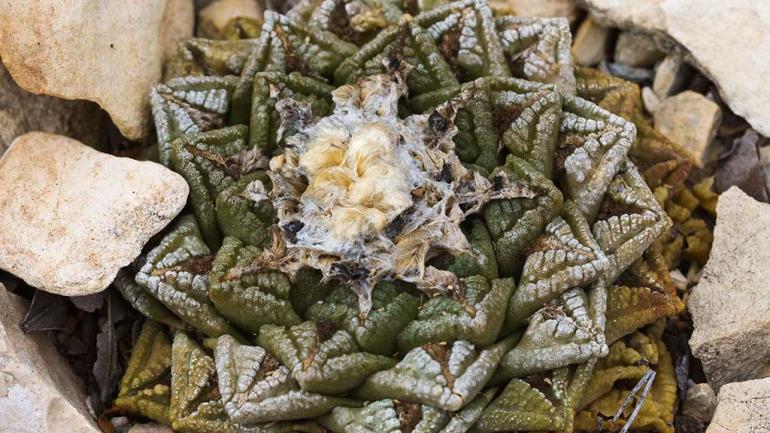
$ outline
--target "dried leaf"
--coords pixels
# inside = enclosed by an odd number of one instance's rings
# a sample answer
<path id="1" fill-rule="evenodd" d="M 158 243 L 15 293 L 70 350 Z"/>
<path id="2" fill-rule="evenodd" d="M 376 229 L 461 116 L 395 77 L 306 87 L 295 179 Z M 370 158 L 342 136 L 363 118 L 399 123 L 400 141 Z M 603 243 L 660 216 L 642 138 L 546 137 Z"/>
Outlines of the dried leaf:
<path id="1" fill-rule="evenodd" d="M 95 380 L 99 389 L 99 396 L 102 402 L 107 403 L 116 389 L 121 373 L 118 357 L 118 346 L 115 331 L 112 304 L 108 298 L 107 305 L 107 314 L 103 324 L 97 337 L 97 357 L 92 369 Z"/>
<path id="2" fill-rule="evenodd" d="M 20 325 L 23 333 L 48 331 L 53 330 L 61 330 L 65 328 L 69 309 L 69 303 L 66 297 L 49 293 L 41 290 L 36 290 L 33 297 L 32 302 L 27 313 Z"/>

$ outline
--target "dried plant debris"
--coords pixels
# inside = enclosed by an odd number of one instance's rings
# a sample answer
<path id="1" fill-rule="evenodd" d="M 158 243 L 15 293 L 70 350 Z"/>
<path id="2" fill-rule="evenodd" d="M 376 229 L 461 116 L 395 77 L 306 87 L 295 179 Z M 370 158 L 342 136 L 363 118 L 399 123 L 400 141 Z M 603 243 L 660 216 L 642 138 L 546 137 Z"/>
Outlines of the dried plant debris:
<path id="1" fill-rule="evenodd" d="M 642 111 L 636 85 L 572 66 L 567 20 L 495 15 L 485 1 L 301 0 L 284 15 L 269 9 L 262 22 L 233 20 L 216 40 L 193 39 L 182 44 L 152 96 L 160 161 L 184 176 L 191 188 L 189 211 L 138 262 L 136 273 L 127 268 L 115 284 L 127 301 L 148 318 L 133 351 L 115 404 L 125 411 L 162 422 L 184 433 L 353 432 L 435 433 L 596 430 L 598 416 L 604 429 L 618 430 L 635 416 L 632 428 L 668 432 L 676 396 L 671 388 L 673 367 L 653 324 L 684 309 L 668 274 L 676 260 L 698 261 L 708 254 L 709 237 L 701 212 L 713 212 L 716 197 L 709 183 L 685 184 L 691 164 L 678 147 L 655 133 Z M 634 395 L 628 385 L 645 378 Z"/>

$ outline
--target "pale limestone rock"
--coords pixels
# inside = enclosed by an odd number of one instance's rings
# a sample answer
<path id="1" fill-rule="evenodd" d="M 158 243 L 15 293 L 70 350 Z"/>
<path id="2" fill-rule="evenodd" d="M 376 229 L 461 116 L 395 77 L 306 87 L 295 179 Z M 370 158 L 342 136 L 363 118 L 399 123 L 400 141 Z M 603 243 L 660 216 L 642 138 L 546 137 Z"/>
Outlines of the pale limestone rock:
<path id="1" fill-rule="evenodd" d="M 632 1 L 624 0 L 578 0 L 581 4 L 589 9 L 594 19 L 609 26 L 625 29 L 637 29 L 650 32 L 663 32 L 665 29 L 665 16 L 660 4 L 667 0 L 636 0 Z"/>
<path id="2" fill-rule="evenodd" d="M 576 64 L 582 66 L 593 66 L 606 59 L 606 47 L 610 32 L 609 28 L 602 26 L 589 17 L 579 27 L 575 35 L 572 48 L 573 59 Z"/>
<path id="3" fill-rule="evenodd" d="M 628 32 L 621 32 L 616 42 L 614 54 L 614 61 L 628 66 L 645 68 L 653 66 L 663 55 L 658 49 L 654 42 L 648 37 L 644 35 Z"/>
<path id="4" fill-rule="evenodd" d="M 718 403 L 715 414 L 705 433 L 765 433 L 770 431 L 770 378 L 727 384 L 720 389 L 718 396 Z"/>
<path id="5" fill-rule="evenodd" d="M 222 31 L 230 20 L 239 17 L 251 18 L 257 20 L 261 20 L 263 16 L 263 12 L 261 7 L 256 0 L 217 0 L 204 8 L 199 13 L 198 32 L 204 34 L 217 35 Z"/>
<path id="6" fill-rule="evenodd" d="M 682 413 L 706 424 L 712 420 L 717 403 L 717 397 L 714 391 L 708 383 L 701 383 L 689 387 L 687 391 L 687 396 L 682 408 Z"/>
<path id="7" fill-rule="evenodd" d="M 688 306 L 693 319 L 694 329 L 690 344 L 693 354 L 700 359 L 710 385 L 716 390 L 726 383 L 770 376 L 770 302 L 763 301 L 770 298 L 770 269 L 767 265 L 770 261 L 770 205 L 761 203 L 749 197 L 737 187 L 732 187 L 720 196 L 717 208 L 717 220 L 711 254 L 698 284 L 692 290 Z"/>
<path id="8" fill-rule="evenodd" d="M 494 8 L 514 13 L 521 16 L 542 17 L 565 17 L 572 23 L 577 17 L 577 10 L 573 0 L 489 0 L 489 4 Z"/>
<path id="9" fill-rule="evenodd" d="M 654 113 L 660 105 L 660 99 L 650 87 L 643 87 L 641 91 L 641 95 L 644 106 L 646 110 L 650 113 Z"/>
<path id="10" fill-rule="evenodd" d="M 656 69 L 652 89 L 657 96 L 662 99 L 677 93 L 685 88 L 688 80 L 692 75 L 692 70 L 684 61 L 680 56 L 666 56 L 659 64 Z"/>
<path id="11" fill-rule="evenodd" d="M 766 101 L 770 100 L 770 86 L 764 85 L 761 77 L 770 76 L 770 15 L 770 6 L 767 0 L 697 0 L 580 0 L 588 7 L 595 19 L 604 24 L 651 34 L 658 46 L 668 52 L 684 52 L 688 60 L 716 84 L 723 99 L 735 113 L 743 117 L 757 130 L 766 136 L 770 136 L 770 111 L 766 107 Z"/>
<path id="12" fill-rule="evenodd" d="M 708 159 L 709 145 L 714 138 L 722 119 L 721 110 L 716 103 L 698 93 L 691 91 L 686 91 L 662 100 L 654 112 L 655 129 L 664 135 L 672 141 L 681 145 L 691 154 L 695 161 L 702 165 Z"/>
<path id="13" fill-rule="evenodd" d="M 0 162 L 0 267 L 18 276 L 34 287 L 64 295 L 84 295 L 101 291 L 111 283 L 120 268 L 127 265 L 138 256 L 146 242 L 170 222 L 184 207 L 189 188 L 182 177 L 158 164 L 116 157 L 98 152 L 72 139 L 45 133 L 29 133 L 15 140 Z"/>
<path id="14" fill-rule="evenodd" d="M 106 0 L 0 0 L 0 57 L 16 82 L 26 91 L 69 99 L 81 99 L 96 102 L 107 111 L 124 136 L 136 140 L 142 139 L 150 124 L 149 89 L 160 80 L 164 56 L 178 40 L 191 36 L 192 28 L 192 0 L 150 0 L 142 1 Z"/>
<path id="15" fill-rule="evenodd" d="M 60 355 L 45 334 L 39 333 L 24 335 L 17 324 L 24 318 L 28 307 L 23 299 L 9 292 L 0 283 L 0 432 L 9 433 L 99 433 L 100 431 L 90 417 L 86 408 L 83 387 L 71 370 L 67 360 Z"/>
<path id="16" fill-rule="evenodd" d="M 106 127 L 109 119 L 105 112 L 92 102 L 84 101 L 71 101 L 43 95 L 36 95 L 25 91 L 18 86 L 4 67 L 0 63 L 0 157 L 15 138 L 27 132 L 34 131 L 40 131 L 54 133 L 69 136 L 97 149 L 106 148 L 107 142 Z"/>
<path id="17" fill-rule="evenodd" d="M 137 424 L 132 427 L 128 431 L 128 433 L 174 433 L 172 429 L 166 426 L 159 424 Z"/>

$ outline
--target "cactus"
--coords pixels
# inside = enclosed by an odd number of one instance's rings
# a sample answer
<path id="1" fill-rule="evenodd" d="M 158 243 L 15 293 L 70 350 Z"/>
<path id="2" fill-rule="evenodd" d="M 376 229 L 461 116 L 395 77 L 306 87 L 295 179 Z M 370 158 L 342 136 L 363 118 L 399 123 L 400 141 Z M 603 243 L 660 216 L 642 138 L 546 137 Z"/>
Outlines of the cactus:
<path id="1" fill-rule="evenodd" d="M 117 286 L 132 305 L 149 318 L 134 349 L 116 405 L 186 432 L 416 432 L 451 433 L 531 430 L 567 432 L 596 429 L 596 418 L 626 397 L 625 384 L 655 369 L 659 376 L 633 427 L 668 433 L 674 402 L 671 359 L 660 341 L 659 320 L 684 309 L 667 273 L 680 254 L 699 261 L 708 249 L 708 233 L 691 215 L 697 206 L 708 210 L 716 200 L 707 185 L 684 186 L 690 163 L 678 148 L 648 127 L 635 86 L 571 64 L 569 24 L 564 19 L 511 17 L 495 12 L 482 0 L 404 2 L 399 0 L 302 0 L 285 15 L 267 11 L 263 23 L 233 20 L 214 40 L 197 38 L 182 43 L 150 98 L 158 135 L 158 160 L 180 173 L 190 184 L 190 209 L 139 262 L 134 282 L 123 274 Z M 673 219 L 681 237 L 666 238 Z"/>

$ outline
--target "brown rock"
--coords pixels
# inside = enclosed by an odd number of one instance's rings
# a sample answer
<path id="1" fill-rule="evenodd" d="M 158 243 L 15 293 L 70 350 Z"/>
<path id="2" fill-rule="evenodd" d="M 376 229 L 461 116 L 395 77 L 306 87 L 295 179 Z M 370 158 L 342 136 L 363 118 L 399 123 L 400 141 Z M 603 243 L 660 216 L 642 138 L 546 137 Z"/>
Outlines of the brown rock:
<path id="1" fill-rule="evenodd" d="M 573 59 L 576 64 L 582 66 L 593 66 L 606 59 L 607 55 L 606 51 L 607 43 L 610 33 L 609 29 L 597 23 L 589 17 L 581 24 L 576 33 L 572 48 Z"/>
<path id="2" fill-rule="evenodd" d="M 664 135 L 672 141 L 681 145 L 690 153 L 695 161 L 702 165 L 707 162 L 709 145 L 714 138 L 721 121 L 721 110 L 717 104 L 700 94 L 690 91 L 686 91 L 676 95 L 662 100 L 654 112 L 655 129 Z"/>
<path id="3" fill-rule="evenodd" d="M 138 256 L 146 242 L 170 222 L 184 207 L 189 188 L 182 177 L 158 164 L 116 157 L 98 152 L 72 139 L 45 133 L 30 133 L 16 139 L 0 162 L 0 267 L 25 280 L 28 284 L 46 291 L 69 296 L 84 295 L 101 291 L 111 283 L 120 268 L 127 265 Z"/>
<path id="4" fill-rule="evenodd" d="M 629 66 L 647 68 L 653 66 L 657 61 L 663 57 L 663 53 L 659 51 L 654 42 L 648 37 L 644 35 L 628 32 L 621 32 L 616 43 L 614 55 L 614 61 Z"/>
<path id="5" fill-rule="evenodd" d="M 693 354 L 700 359 L 709 383 L 716 391 L 726 383 L 763 377 L 770 375 L 770 318 L 770 302 L 762 301 L 770 298 L 770 269 L 767 265 L 770 261 L 770 206 L 756 201 L 734 186 L 720 196 L 717 208 L 717 220 L 711 254 L 698 284 L 692 290 L 688 306 L 693 319 L 694 329 L 690 343 Z"/>
<path id="6" fill-rule="evenodd" d="M 714 391 L 708 383 L 702 383 L 690 386 L 687 391 L 687 396 L 682 408 L 682 413 L 699 421 L 705 424 L 709 423 L 713 417 L 717 403 L 717 397 Z"/>
<path id="7" fill-rule="evenodd" d="M 692 74 L 692 70 L 690 66 L 685 63 L 681 57 L 677 56 L 667 56 L 657 66 L 652 88 L 655 94 L 660 98 L 665 98 L 681 91 L 685 89 L 688 81 Z"/>
<path id="8" fill-rule="evenodd" d="M 26 301 L 9 292 L 0 283 L 0 431 L 10 433 L 99 433 L 100 431 L 91 419 L 85 406 L 85 396 L 82 385 L 71 371 L 68 361 L 61 356 L 45 334 L 39 333 L 24 335 L 17 324 L 24 318 L 27 308 Z"/>
<path id="9" fill-rule="evenodd" d="M 32 93 L 49 95 L 67 99 L 81 99 L 95 102 L 107 111 L 123 135 L 134 140 L 142 139 L 149 126 L 149 88 L 160 80 L 165 50 L 176 41 L 191 36 L 192 22 L 183 26 L 178 18 L 183 15 L 177 8 L 189 8 L 191 16 L 193 6 L 191 0 L 159 0 L 136 2 L 128 2 L 121 0 L 0 0 L 0 57 L 15 81 L 24 89 Z"/>
<path id="10" fill-rule="evenodd" d="M 770 431 L 770 378 L 727 384 L 719 391 L 717 408 L 711 423 L 705 433 L 762 433 Z"/>

